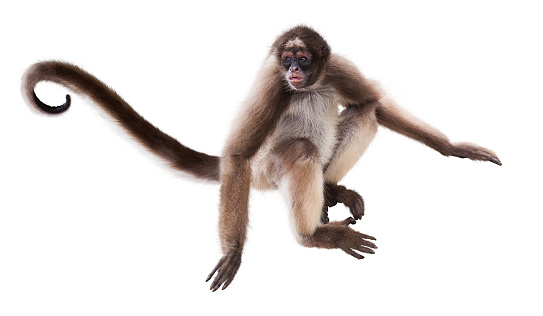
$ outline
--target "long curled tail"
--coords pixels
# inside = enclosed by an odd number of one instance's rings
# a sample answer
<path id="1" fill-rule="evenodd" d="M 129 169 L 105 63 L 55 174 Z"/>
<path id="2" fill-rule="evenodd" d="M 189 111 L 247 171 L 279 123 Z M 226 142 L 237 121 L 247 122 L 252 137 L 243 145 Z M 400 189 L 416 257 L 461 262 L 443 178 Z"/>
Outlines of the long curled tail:
<path id="1" fill-rule="evenodd" d="M 70 96 L 66 95 L 66 102 L 62 105 L 53 107 L 44 103 L 35 95 L 34 88 L 39 81 L 49 81 L 60 84 L 77 93 L 86 95 L 120 123 L 123 128 L 151 151 L 170 163 L 172 167 L 195 176 L 196 178 L 219 182 L 219 172 L 220 158 L 216 156 L 211 156 L 186 147 L 170 136 L 161 131 L 142 117 L 125 101 L 113 90 L 94 76 L 82 69 L 74 65 L 58 61 L 43 61 L 30 66 L 23 76 L 22 87 L 23 95 L 27 102 L 45 112 L 52 114 L 62 113 L 68 109 L 71 103 Z"/>

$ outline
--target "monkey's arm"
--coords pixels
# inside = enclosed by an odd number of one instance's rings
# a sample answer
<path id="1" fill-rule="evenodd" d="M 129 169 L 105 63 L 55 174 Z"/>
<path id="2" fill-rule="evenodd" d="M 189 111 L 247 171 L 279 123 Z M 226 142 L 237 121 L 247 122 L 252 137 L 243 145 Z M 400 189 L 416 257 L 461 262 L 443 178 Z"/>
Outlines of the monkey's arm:
<path id="1" fill-rule="evenodd" d="M 501 166 L 501 162 L 493 151 L 480 146 L 468 143 L 452 143 L 443 133 L 424 122 L 414 117 L 394 104 L 392 100 L 386 97 L 378 85 L 367 80 L 363 76 L 351 62 L 344 58 L 336 55 L 332 55 L 326 73 L 326 78 L 338 92 L 345 103 L 349 104 L 362 105 L 375 101 L 379 102 L 375 112 L 378 122 L 382 125 L 394 131 L 421 142 L 439 152 L 445 156 L 453 156 L 475 160 L 489 161 Z"/>
<path id="2" fill-rule="evenodd" d="M 241 263 L 241 258 L 247 231 L 248 219 L 248 205 L 251 175 L 250 160 L 258 150 L 266 138 L 275 127 L 282 113 L 287 107 L 290 101 L 290 93 L 286 93 L 278 74 L 271 68 L 264 68 L 257 79 L 258 83 L 240 116 L 239 115 L 234 128 L 228 139 L 221 161 L 220 180 L 221 178 L 219 229 L 223 256 L 217 265 L 208 276 L 206 282 L 216 275 L 211 285 L 210 290 L 215 291 L 221 287 L 225 289 L 233 280 Z"/>
<path id="3" fill-rule="evenodd" d="M 377 119 L 380 124 L 394 131 L 421 142 L 437 151 L 445 156 L 454 156 L 462 158 L 468 158 L 472 160 L 489 161 L 498 165 L 502 165 L 501 161 L 493 151 L 477 145 L 468 143 L 452 143 L 443 133 L 424 122 L 416 118 L 396 105 L 391 99 L 387 98 L 379 100 L 380 106 L 377 107 L 376 112 Z"/>
<path id="4" fill-rule="evenodd" d="M 224 289 L 231 283 L 237 272 L 241 263 L 241 258 L 246 236 L 248 221 L 248 204 L 251 174 L 250 162 L 245 158 L 233 156 L 229 156 L 221 158 L 221 178 L 220 201 L 219 228 L 223 256 L 212 272 L 208 275 L 206 282 L 210 280 L 216 272 L 217 274 L 211 285 L 210 289 L 215 292 L 222 284 Z"/>

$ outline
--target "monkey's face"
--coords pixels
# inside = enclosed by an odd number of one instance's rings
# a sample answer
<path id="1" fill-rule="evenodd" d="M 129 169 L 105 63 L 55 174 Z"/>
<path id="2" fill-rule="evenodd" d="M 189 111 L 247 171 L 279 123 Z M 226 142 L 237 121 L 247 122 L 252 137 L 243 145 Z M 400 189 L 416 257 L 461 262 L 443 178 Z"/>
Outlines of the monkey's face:
<path id="1" fill-rule="evenodd" d="M 282 52 L 281 57 L 281 63 L 286 72 L 285 79 L 293 89 L 298 90 L 312 85 L 316 80 L 312 56 L 308 51 L 294 49 L 292 50 L 287 50 Z"/>

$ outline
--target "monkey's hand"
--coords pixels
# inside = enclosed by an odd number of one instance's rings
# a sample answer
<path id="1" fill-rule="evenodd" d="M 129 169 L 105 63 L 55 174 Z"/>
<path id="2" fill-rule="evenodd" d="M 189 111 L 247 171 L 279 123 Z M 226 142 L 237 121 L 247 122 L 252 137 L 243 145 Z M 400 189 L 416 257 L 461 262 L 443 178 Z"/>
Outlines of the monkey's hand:
<path id="1" fill-rule="evenodd" d="M 342 203 L 349 209 L 355 220 L 361 219 L 364 214 L 365 207 L 363 199 L 356 191 L 347 189 L 343 186 L 339 186 L 344 189 L 338 194 L 337 198 L 338 202 Z"/>
<path id="2" fill-rule="evenodd" d="M 325 186 L 325 207 L 323 207 L 323 213 L 321 218 L 323 223 L 328 223 L 328 211 L 327 207 L 331 207 L 337 204 L 338 202 L 344 204 L 350 211 L 354 218 L 357 220 L 361 219 L 364 214 L 365 208 L 363 198 L 356 191 L 348 189 L 344 186 L 340 185 L 327 183 Z"/>
<path id="3" fill-rule="evenodd" d="M 326 248 L 330 249 L 337 248 L 342 250 L 346 253 L 358 259 L 362 259 L 365 257 L 358 252 L 372 254 L 374 253 L 373 249 L 377 249 L 377 246 L 369 240 L 376 240 L 374 237 L 360 233 L 352 229 L 348 226 L 357 222 L 351 217 L 343 221 L 337 222 L 332 222 L 318 227 L 314 234 L 310 236 L 304 236 L 302 242 L 305 246 L 312 247 Z"/>
<path id="4" fill-rule="evenodd" d="M 341 222 L 334 222 L 330 223 L 334 229 L 331 235 L 333 236 L 336 247 L 342 250 L 346 253 L 358 259 L 362 259 L 365 257 L 356 251 L 371 254 L 376 253 L 370 248 L 377 249 L 377 245 L 367 240 L 376 240 L 374 237 L 361 233 L 350 228 L 348 225 L 357 223 L 353 218 L 349 218 Z"/>
<path id="5" fill-rule="evenodd" d="M 217 273 L 210 287 L 210 289 L 214 292 L 219 289 L 222 284 L 222 290 L 226 289 L 233 280 L 240 266 L 242 253 L 240 249 L 232 249 L 226 254 L 221 258 L 219 262 L 208 276 L 205 282 L 207 282 Z"/>
<path id="6" fill-rule="evenodd" d="M 468 158 L 472 160 L 489 161 L 496 164 L 501 166 L 502 164 L 498 157 L 493 151 L 477 145 L 469 143 L 453 143 L 452 146 L 451 152 L 449 155 L 455 156 L 461 158 Z"/>

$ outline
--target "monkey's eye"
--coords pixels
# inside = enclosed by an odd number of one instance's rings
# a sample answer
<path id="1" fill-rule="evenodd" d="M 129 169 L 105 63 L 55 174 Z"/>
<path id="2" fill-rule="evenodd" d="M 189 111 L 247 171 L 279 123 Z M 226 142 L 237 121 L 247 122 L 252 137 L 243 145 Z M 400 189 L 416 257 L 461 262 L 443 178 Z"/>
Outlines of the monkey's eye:
<path id="1" fill-rule="evenodd" d="M 290 67 L 291 63 L 292 63 L 292 61 L 290 57 L 286 57 L 284 58 L 283 58 L 281 62 L 285 69 L 289 69 L 287 68 Z"/>

